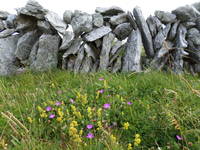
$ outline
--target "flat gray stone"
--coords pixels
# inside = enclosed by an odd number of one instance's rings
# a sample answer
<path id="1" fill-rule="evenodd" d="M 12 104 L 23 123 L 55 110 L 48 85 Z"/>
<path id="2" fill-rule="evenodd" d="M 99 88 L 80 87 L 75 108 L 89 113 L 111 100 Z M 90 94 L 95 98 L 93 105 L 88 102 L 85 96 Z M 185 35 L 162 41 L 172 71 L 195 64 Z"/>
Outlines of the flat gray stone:
<path id="1" fill-rule="evenodd" d="M 116 50 L 116 52 L 112 55 L 111 55 L 109 63 L 109 66 L 113 66 L 113 64 L 117 59 L 117 58 L 121 56 L 122 57 L 124 52 L 126 48 L 127 43 L 122 45 Z"/>
<path id="2" fill-rule="evenodd" d="M 15 52 L 15 56 L 20 60 L 22 61 L 28 59 L 31 52 L 32 48 L 34 44 L 39 38 L 40 34 L 35 30 L 35 31 L 28 32 L 21 37 L 19 39 L 17 44 L 17 48 Z"/>
<path id="3" fill-rule="evenodd" d="M 163 23 L 165 24 L 172 23 L 176 22 L 176 15 L 173 14 L 168 12 L 162 11 L 155 11 L 155 13 L 154 13 L 157 18 Z"/>
<path id="4" fill-rule="evenodd" d="M 8 16 L 5 22 L 6 23 L 6 27 L 12 29 L 10 28 L 15 28 L 16 24 L 15 22 L 16 18 L 16 15 L 12 14 L 8 15 Z"/>
<path id="5" fill-rule="evenodd" d="M 27 4 L 25 5 L 26 6 L 18 9 L 17 8 L 17 13 L 20 14 L 26 15 L 28 16 L 32 16 L 36 18 L 41 20 L 44 19 L 45 13 L 46 15 L 47 10 L 42 7 L 37 1 L 33 0 L 28 0 Z"/>
<path id="6" fill-rule="evenodd" d="M 99 70 L 103 70 L 103 71 L 107 70 L 107 68 L 109 64 L 109 55 L 111 50 L 112 44 L 113 41 L 115 37 L 114 34 L 110 33 L 108 35 L 104 36 L 102 45 L 102 49 L 100 55 L 100 59 Z"/>
<path id="7" fill-rule="evenodd" d="M 127 38 L 133 29 L 133 28 L 130 23 L 125 23 L 118 25 L 113 31 L 113 32 L 119 40 L 123 40 Z"/>
<path id="8" fill-rule="evenodd" d="M 198 25 L 194 22 L 190 21 L 191 22 L 187 22 L 181 23 L 188 29 L 190 29 L 195 27 L 196 25 L 198 29 Z M 200 28 L 199 27 L 199 29 L 200 29 Z"/>
<path id="9" fill-rule="evenodd" d="M 103 17 L 100 13 L 96 13 L 92 15 L 93 19 L 93 26 L 96 27 L 102 27 L 104 22 Z"/>
<path id="10" fill-rule="evenodd" d="M 98 6 L 95 10 L 95 12 L 100 13 L 104 16 L 109 16 L 118 15 L 120 13 L 124 13 L 124 12 L 121 8 L 116 6 L 112 6 L 112 7 L 105 8 L 99 7 Z"/>
<path id="11" fill-rule="evenodd" d="M 97 58 L 97 56 L 94 50 L 87 44 L 84 45 L 85 51 L 88 57 L 92 57 L 95 62 Z"/>
<path id="12" fill-rule="evenodd" d="M 80 71 L 82 73 L 87 73 L 91 71 L 93 67 L 93 65 L 92 58 L 87 56 L 86 56 L 83 61 Z"/>
<path id="13" fill-rule="evenodd" d="M 63 15 L 63 19 L 65 23 L 70 24 L 73 16 L 73 12 L 70 10 L 66 10 Z"/>
<path id="14" fill-rule="evenodd" d="M 89 33 L 86 34 L 83 39 L 88 42 L 91 42 L 96 41 L 96 40 L 101 38 L 106 35 L 112 31 L 110 27 L 104 26 L 101 27 L 96 29 L 95 29 Z"/>
<path id="15" fill-rule="evenodd" d="M 177 32 L 178 27 L 180 23 L 180 21 L 176 21 L 178 22 L 175 22 L 172 26 L 168 35 L 167 39 L 172 41 L 173 40 L 175 39 Z"/>
<path id="16" fill-rule="evenodd" d="M 16 30 L 14 29 L 5 29 L 7 30 L 2 30 L 4 31 L 0 32 L 0 38 L 5 38 L 13 34 Z"/>
<path id="17" fill-rule="evenodd" d="M 167 38 L 167 36 L 170 30 L 171 26 L 171 24 L 167 24 L 165 28 L 163 30 L 159 31 L 154 40 L 154 49 L 158 50 L 162 47 L 164 42 Z"/>
<path id="18" fill-rule="evenodd" d="M 129 11 L 127 13 L 128 22 L 129 21 L 135 31 L 137 29 L 137 25 L 132 13 Z"/>
<path id="19" fill-rule="evenodd" d="M 149 16 L 146 21 L 148 25 L 150 31 L 153 38 L 155 38 L 155 37 L 160 30 L 162 30 L 162 24 L 158 18 L 154 16 Z"/>
<path id="20" fill-rule="evenodd" d="M 139 28 L 137 31 L 133 30 L 130 35 L 127 42 L 127 45 L 124 58 L 123 59 L 122 71 L 125 72 L 130 72 L 128 71 L 135 72 L 140 72 L 141 70 L 141 54 L 143 46 L 141 36 L 141 32 L 140 34 Z"/>
<path id="21" fill-rule="evenodd" d="M 39 48 L 37 54 L 36 59 L 32 65 L 31 64 L 31 69 L 35 70 L 36 71 L 44 71 L 52 69 L 57 68 L 58 61 L 57 56 L 58 58 L 58 51 L 60 40 L 59 36 L 53 35 L 43 34 L 39 39 Z"/>
<path id="22" fill-rule="evenodd" d="M 152 37 L 147 24 L 140 8 L 139 7 L 135 7 L 137 8 L 134 8 L 133 13 L 136 20 L 137 25 L 141 32 L 142 36 L 142 40 L 144 45 L 145 51 L 148 57 L 152 58 L 154 56 L 154 52 L 153 45 Z"/>
<path id="23" fill-rule="evenodd" d="M 112 68 L 112 73 L 115 73 L 120 71 L 122 67 L 122 56 L 119 56 L 114 64 Z"/>
<path id="24" fill-rule="evenodd" d="M 17 44 L 18 38 L 19 40 L 19 35 L 13 35 L 15 36 L 10 36 L 6 38 L 0 39 L 0 76 L 6 76 L 11 75 L 16 73 L 17 69 L 17 68 L 14 63 L 15 59 L 15 55 L 14 55 Z"/>
<path id="25" fill-rule="evenodd" d="M 0 32 L 5 29 L 5 26 L 2 20 L 0 20 Z"/>
<path id="26" fill-rule="evenodd" d="M 0 19 L 6 20 L 9 14 L 8 12 L 4 11 L 0 11 Z"/>
<path id="27" fill-rule="evenodd" d="M 74 33 L 70 31 L 66 31 L 66 32 L 63 37 L 61 46 L 60 47 L 61 51 L 62 50 L 69 48 L 73 41 L 75 37 Z"/>
<path id="28" fill-rule="evenodd" d="M 43 33 L 49 34 L 53 34 L 54 32 L 52 28 L 52 27 L 49 22 L 45 21 L 38 20 L 37 22 L 37 26 L 39 30 Z"/>
<path id="29" fill-rule="evenodd" d="M 84 54 L 84 48 L 82 45 L 77 55 L 77 57 L 74 64 L 74 71 L 75 73 L 79 72 L 83 61 L 85 55 Z"/>
<path id="30" fill-rule="evenodd" d="M 82 12 L 78 11 L 75 11 L 74 15 L 75 15 L 72 19 L 71 23 L 73 30 L 76 36 L 77 35 L 81 35 L 84 31 L 84 33 L 88 33 L 88 32 L 92 31 L 93 27 L 93 20 L 92 15 Z"/>
<path id="31" fill-rule="evenodd" d="M 123 44 L 123 42 L 118 40 L 116 41 L 114 41 L 114 45 L 112 47 L 110 54 L 111 56 L 115 54 Z"/>
<path id="32" fill-rule="evenodd" d="M 57 32 L 61 34 L 64 35 L 68 26 L 67 25 L 60 17 L 57 13 L 50 11 L 48 11 L 45 16 L 46 20 L 53 26 L 56 31 L 59 31 Z"/>
<path id="33" fill-rule="evenodd" d="M 31 50 L 31 52 L 29 56 L 28 61 L 29 66 L 33 65 L 34 62 L 37 58 L 37 54 L 39 47 L 39 41 L 36 41 Z"/>
<path id="34" fill-rule="evenodd" d="M 187 29 L 181 24 L 180 24 L 177 32 L 176 43 L 177 44 L 175 44 L 177 48 L 185 48 L 189 45 L 188 44 L 186 40 L 186 37 Z"/>
<path id="35" fill-rule="evenodd" d="M 116 15 L 111 17 L 110 19 L 110 23 L 113 25 L 118 25 L 124 23 L 128 21 L 127 14 L 125 13 L 121 13 L 123 14 Z"/>

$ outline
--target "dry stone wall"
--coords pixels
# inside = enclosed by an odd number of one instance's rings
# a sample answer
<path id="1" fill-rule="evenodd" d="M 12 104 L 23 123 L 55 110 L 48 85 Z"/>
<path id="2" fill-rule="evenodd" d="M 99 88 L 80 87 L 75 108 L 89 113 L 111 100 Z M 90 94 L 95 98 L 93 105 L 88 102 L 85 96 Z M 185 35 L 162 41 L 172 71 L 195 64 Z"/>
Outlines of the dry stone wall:
<path id="1" fill-rule="evenodd" d="M 94 14 L 90 14 L 77 10 L 73 12 L 69 10 L 65 11 L 62 18 L 55 13 L 44 8 L 37 2 L 33 0 L 29 0 L 24 7 L 17 9 L 17 14 L 11 14 L 4 11 L 0 11 L 0 75 L 10 75 L 22 72 L 27 69 L 38 71 L 44 71 L 55 68 L 65 69 L 70 71 L 79 72 L 94 72 L 98 71 L 121 72 L 140 72 L 148 68 L 159 70 L 170 70 L 177 74 L 181 74 L 185 71 L 191 72 L 192 74 L 200 72 L 200 3 L 180 7 L 171 12 L 157 11 L 151 16 L 145 19 L 140 8 L 136 7 L 131 11 L 126 12 L 120 8 L 115 6 L 107 8 L 103 8 L 97 7 Z"/>

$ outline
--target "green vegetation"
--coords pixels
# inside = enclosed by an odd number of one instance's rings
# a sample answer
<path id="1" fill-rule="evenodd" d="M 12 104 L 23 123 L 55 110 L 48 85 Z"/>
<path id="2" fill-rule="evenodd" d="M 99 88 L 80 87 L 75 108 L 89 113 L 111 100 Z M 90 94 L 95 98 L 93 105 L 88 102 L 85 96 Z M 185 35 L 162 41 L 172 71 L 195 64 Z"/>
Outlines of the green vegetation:
<path id="1" fill-rule="evenodd" d="M 154 72 L 135 74 L 113 74 L 105 73 L 77 74 L 61 71 L 53 71 L 55 72 L 37 73 L 27 73 L 12 77 L 0 77 L 0 149 L 21 150 L 58 150 L 62 149 L 81 150 L 124 150 L 128 149 L 141 150 L 153 149 L 170 150 L 200 150 L 200 81 L 197 77 L 193 77 L 188 75 L 178 76 L 168 73 Z"/>

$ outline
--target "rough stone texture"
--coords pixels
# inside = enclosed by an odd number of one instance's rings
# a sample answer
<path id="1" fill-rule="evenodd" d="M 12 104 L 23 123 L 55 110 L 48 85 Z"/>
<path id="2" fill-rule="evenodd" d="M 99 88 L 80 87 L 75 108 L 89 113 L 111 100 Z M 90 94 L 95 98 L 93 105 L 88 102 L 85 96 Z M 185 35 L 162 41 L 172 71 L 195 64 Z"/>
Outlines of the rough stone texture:
<path id="1" fill-rule="evenodd" d="M 68 26 L 67 25 L 59 16 L 58 14 L 51 11 L 48 11 L 46 15 L 45 16 L 46 20 L 55 28 L 53 29 L 57 30 L 60 34 L 64 35 Z"/>
<path id="2" fill-rule="evenodd" d="M 92 57 L 95 62 L 97 58 L 95 51 L 87 44 L 84 45 L 85 51 L 88 57 Z"/>
<path id="3" fill-rule="evenodd" d="M 180 24 L 179 28 L 178 28 L 176 40 L 176 44 L 175 44 L 177 48 L 186 48 L 188 44 L 185 38 L 186 38 L 187 29 L 182 25 Z"/>
<path id="4" fill-rule="evenodd" d="M 85 73 L 87 73 L 91 71 L 93 67 L 93 65 L 92 58 L 88 56 L 86 56 L 83 61 L 80 71 L 80 72 Z"/>
<path id="5" fill-rule="evenodd" d="M 181 23 L 188 29 L 192 28 L 196 26 L 196 23 L 191 21 L 189 22 L 187 22 Z M 198 28 L 198 25 L 197 26 Z"/>
<path id="6" fill-rule="evenodd" d="M 63 15 L 63 20 L 66 22 L 64 23 L 70 24 L 73 16 L 73 12 L 69 10 L 66 10 Z"/>
<path id="7" fill-rule="evenodd" d="M 113 45 L 110 53 L 111 56 L 115 54 L 123 44 L 122 41 L 116 40 L 118 41 L 115 41 L 114 47 Z"/>
<path id="8" fill-rule="evenodd" d="M 112 45 L 112 43 L 115 37 L 114 34 L 110 33 L 103 38 L 102 49 L 100 55 L 100 59 L 99 70 L 107 70 L 107 68 L 109 64 L 109 56 Z"/>
<path id="9" fill-rule="evenodd" d="M 16 15 L 10 14 L 12 15 L 8 15 L 8 16 L 5 22 L 6 22 L 6 27 L 9 28 L 15 28 L 15 25 Z"/>
<path id="10" fill-rule="evenodd" d="M 120 14 L 115 16 L 112 16 L 110 19 L 110 23 L 113 25 L 118 25 L 124 23 L 128 21 L 127 16 L 127 14 L 125 13 Z"/>
<path id="11" fill-rule="evenodd" d="M 122 71 L 127 72 L 140 72 L 141 70 L 141 54 L 143 45 L 142 43 L 141 34 L 139 30 L 133 30 L 130 35 L 127 42 L 127 47 L 126 49 L 124 58 L 122 67 Z"/>
<path id="12" fill-rule="evenodd" d="M 61 51 L 62 50 L 69 48 L 75 37 L 74 33 L 70 31 L 67 31 L 63 37 L 61 46 L 60 47 Z"/>
<path id="13" fill-rule="evenodd" d="M 101 38 L 106 35 L 110 32 L 112 31 L 110 27 L 104 26 L 101 27 L 96 29 L 95 29 L 89 33 L 84 36 L 84 40 L 88 42 L 91 42 Z"/>
<path id="14" fill-rule="evenodd" d="M 112 66 L 115 61 L 117 60 L 117 58 L 121 56 L 122 58 L 124 54 L 123 54 L 126 48 L 127 43 L 122 45 L 120 45 L 122 46 L 118 48 L 114 55 L 111 55 L 110 59 L 109 66 Z"/>
<path id="15" fill-rule="evenodd" d="M 154 51 L 153 46 L 152 37 L 147 24 L 144 17 L 143 18 L 142 12 L 139 7 L 135 7 L 137 8 L 134 8 L 133 13 L 136 20 L 137 25 L 141 32 L 142 36 L 143 43 L 144 45 L 145 51 L 148 57 L 153 57 L 154 55 Z"/>
<path id="16" fill-rule="evenodd" d="M 50 22 L 38 20 L 37 23 L 38 29 L 42 32 L 48 34 L 53 34 L 54 32 L 50 24 L 48 23 Z"/>
<path id="17" fill-rule="evenodd" d="M 2 20 L 0 20 L 0 32 L 5 29 L 5 26 Z"/>
<path id="18" fill-rule="evenodd" d="M 14 55 L 17 44 L 18 38 L 19 40 L 19 35 L 14 35 L 16 36 L 11 36 L 7 38 L 0 39 L 0 75 L 3 76 L 11 75 L 16 73 L 17 69 L 17 68 L 14 63 L 15 59 L 15 56 Z"/>
<path id="19" fill-rule="evenodd" d="M 0 11 L 0 19 L 6 20 L 9 14 L 8 12 L 4 11 Z"/>
<path id="20" fill-rule="evenodd" d="M 29 56 L 31 52 L 31 50 L 33 46 L 33 45 L 38 39 L 40 35 L 40 34 L 37 33 L 37 31 L 30 31 L 32 32 L 28 32 L 21 37 L 19 39 L 17 44 L 17 48 L 15 52 L 15 56 L 20 60 L 24 60 L 28 59 Z"/>
<path id="21" fill-rule="evenodd" d="M 178 22 L 175 22 L 172 26 L 168 35 L 167 39 L 172 41 L 173 40 L 175 39 L 177 32 L 177 31 L 180 21 L 176 21 Z"/>
<path id="22" fill-rule="evenodd" d="M 33 70 L 40 71 L 44 71 L 55 68 L 57 67 L 58 59 L 57 61 L 58 48 L 60 40 L 60 38 L 59 37 L 55 35 L 56 36 L 45 34 L 43 34 L 39 39 L 39 48 L 37 54 L 36 59 L 32 65 L 31 67 Z"/>
<path id="23" fill-rule="evenodd" d="M 5 29 L 7 30 L 2 30 L 4 31 L 0 32 L 0 38 L 5 38 L 13 34 L 16 30 L 14 29 Z"/>
<path id="24" fill-rule="evenodd" d="M 162 24 L 158 18 L 154 16 L 149 16 L 146 21 L 147 23 L 152 36 L 154 38 L 161 29 L 162 31 Z"/>
<path id="25" fill-rule="evenodd" d="M 176 15 L 172 14 L 168 12 L 160 11 L 155 11 L 155 15 L 161 22 L 165 24 L 172 23 L 176 22 Z"/>
<path id="26" fill-rule="evenodd" d="M 29 65 L 32 65 L 37 58 L 37 54 L 39 47 L 39 41 L 36 41 L 31 50 L 31 52 L 29 56 L 28 61 Z"/>
<path id="27" fill-rule="evenodd" d="M 80 68 L 84 58 L 84 48 L 82 45 L 81 47 L 78 54 L 74 64 L 74 72 L 79 72 Z"/>
<path id="28" fill-rule="evenodd" d="M 103 17 L 100 13 L 96 13 L 92 15 L 93 19 L 93 26 L 96 27 L 102 27 L 104 22 Z"/>
<path id="29" fill-rule="evenodd" d="M 137 25 L 135 20 L 131 12 L 129 10 L 127 13 L 128 22 L 129 21 L 133 28 L 134 29 L 136 30 L 137 29 Z"/>
<path id="30" fill-rule="evenodd" d="M 162 47 L 163 43 L 166 39 L 168 34 L 171 27 L 171 24 L 168 24 L 163 30 L 159 31 L 154 40 L 154 49 L 158 50 L 159 49 Z"/>
<path id="31" fill-rule="evenodd" d="M 125 23 L 118 25 L 113 31 L 113 32 L 119 40 L 123 40 L 128 37 L 131 32 L 133 29 L 133 28 L 130 23 Z"/>
<path id="32" fill-rule="evenodd" d="M 114 6 L 107 8 L 97 7 L 95 10 L 95 12 L 100 13 L 105 16 L 111 16 L 116 15 L 120 13 L 124 13 L 124 12 L 121 8 L 116 6 Z"/>
<path id="33" fill-rule="evenodd" d="M 114 64 L 112 68 L 112 73 L 115 73 L 121 70 L 122 64 L 122 56 L 119 56 Z"/>
<path id="34" fill-rule="evenodd" d="M 200 16 L 193 10 L 195 9 L 192 9 L 189 5 L 182 7 L 180 7 L 171 12 L 177 16 L 177 19 L 181 20 L 183 22 L 190 21 L 192 19 L 198 17 L 196 16 Z"/>
<path id="35" fill-rule="evenodd" d="M 36 17 L 38 19 L 42 19 L 40 20 L 44 19 L 45 13 L 46 15 L 47 10 L 44 9 L 39 3 L 34 0 L 28 0 L 28 1 L 25 7 L 17 9 L 17 13 L 19 14 L 23 14 L 24 15 Z"/>
<path id="36" fill-rule="evenodd" d="M 75 35 L 79 35 L 83 33 L 83 32 L 87 33 L 91 31 L 92 31 L 93 27 L 93 20 L 92 15 L 82 12 L 78 11 L 75 11 L 74 16 L 72 19 L 71 23 L 73 30 L 75 34 Z"/>

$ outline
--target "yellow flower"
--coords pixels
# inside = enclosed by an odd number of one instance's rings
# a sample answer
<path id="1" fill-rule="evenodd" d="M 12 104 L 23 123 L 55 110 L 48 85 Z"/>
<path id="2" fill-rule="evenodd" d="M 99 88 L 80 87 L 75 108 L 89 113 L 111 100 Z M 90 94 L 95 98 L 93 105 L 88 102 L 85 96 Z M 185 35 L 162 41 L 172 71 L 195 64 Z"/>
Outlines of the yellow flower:
<path id="1" fill-rule="evenodd" d="M 81 129 L 79 132 L 80 137 L 83 133 L 83 130 Z"/>
<path id="2" fill-rule="evenodd" d="M 79 111 L 75 111 L 77 112 L 74 112 L 74 114 L 77 118 L 81 119 L 82 117 L 81 113 Z"/>
<path id="3" fill-rule="evenodd" d="M 92 111 L 91 107 L 88 107 L 87 109 L 89 119 L 90 118 L 92 118 Z"/>
<path id="4" fill-rule="evenodd" d="M 37 110 L 40 112 L 41 112 L 45 111 L 39 106 L 37 106 Z"/>
<path id="5" fill-rule="evenodd" d="M 140 135 L 139 134 L 135 134 L 135 138 L 140 138 Z"/>
<path id="6" fill-rule="evenodd" d="M 134 143 L 135 146 L 137 146 L 141 143 L 141 139 L 139 138 L 135 138 Z"/>
<path id="7" fill-rule="evenodd" d="M 62 117 L 64 116 L 64 114 L 61 110 L 61 108 L 58 108 L 58 112 L 57 110 L 59 116 Z"/>
<path id="8" fill-rule="evenodd" d="M 130 126 L 128 122 L 124 123 L 123 126 L 124 130 L 128 130 L 129 126 Z"/>
<path id="9" fill-rule="evenodd" d="M 110 138 L 113 143 L 116 143 L 116 137 L 115 136 L 111 134 Z"/>
<path id="10" fill-rule="evenodd" d="M 108 88 L 108 83 L 105 79 L 104 81 L 104 87 L 105 89 Z"/>
<path id="11" fill-rule="evenodd" d="M 101 121 L 98 121 L 97 124 L 99 129 L 102 129 L 102 125 Z"/>
<path id="12" fill-rule="evenodd" d="M 76 111 L 76 107 L 73 105 L 71 105 L 71 108 L 74 113 Z"/>
<path id="13" fill-rule="evenodd" d="M 58 117 L 56 120 L 59 122 L 62 122 L 63 120 L 63 118 L 62 117 Z"/>
<path id="14" fill-rule="evenodd" d="M 70 127 L 69 130 L 69 135 L 71 136 L 77 134 L 77 129 L 73 127 Z"/>
<path id="15" fill-rule="evenodd" d="M 27 117 L 28 122 L 31 123 L 33 122 L 33 119 L 31 117 Z"/>
<path id="16" fill-rule="evenodd" d="M 97 116 L 100 118 L 102 115 L 102 108 L 99 108 L 97 112 Z"/>
<path id="17" fill-rule="evenodd" d="M 132 145 L 133 144 L 129 143 L 127 149 L 128 150 L 132 150 Z"/>
<path id="18" fill-rule="evenodd" d="M 44 112 L 40 114 L 40 117 L 43 118 L 47 118 L 47 114 Z"/>

